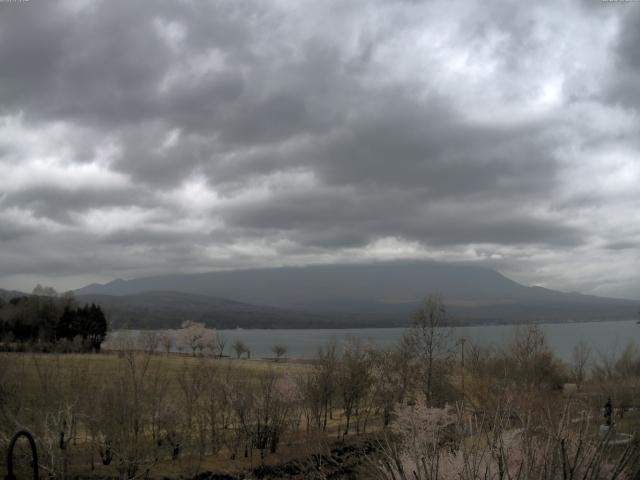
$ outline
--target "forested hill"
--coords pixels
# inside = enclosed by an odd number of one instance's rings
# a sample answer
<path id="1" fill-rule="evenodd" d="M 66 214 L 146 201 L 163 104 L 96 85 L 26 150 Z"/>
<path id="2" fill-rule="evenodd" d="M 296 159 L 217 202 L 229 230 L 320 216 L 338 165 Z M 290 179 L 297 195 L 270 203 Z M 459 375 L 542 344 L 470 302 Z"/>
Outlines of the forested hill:
<path id="1" fill-rule="evenodd" d="M 0 289 L 0 300 L 5 302 L 8 301 L 13 298 L 29 295 L 26 293 L 14 290 L 8 290 Z"/>
<path id="2" fill-rule="evenodd" d="M 265 306 L 259 306 L 215 297 L 171 291 L 151 291 L 136 294 L 119 296 L 109 295 L 77 295 L 76 300 L 80 303 L 94 303 L 100 305 L 105 311 L 113 328 L 177 328 L 185 320 L 195 321 L 217 328 L 336 328 L 367 325 L 363 318 L 348 318 L 344 315 L 328 315 L 320 313 L 295 311 Z M 372 324 L 383 325 L 387 323 L 381 319 Z"/>

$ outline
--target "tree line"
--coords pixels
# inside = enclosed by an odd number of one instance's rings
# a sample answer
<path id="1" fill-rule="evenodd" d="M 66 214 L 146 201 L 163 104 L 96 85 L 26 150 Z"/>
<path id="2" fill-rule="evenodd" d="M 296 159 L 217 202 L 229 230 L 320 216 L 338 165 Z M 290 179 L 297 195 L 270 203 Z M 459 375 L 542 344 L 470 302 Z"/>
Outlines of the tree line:
<path id="1" fill-rule="evenodd" d="M 72 293 L 59 294 L 49 287 L 36 286 L 32 295 L 25 295 L 11 298 L 7 301 L 0 299 L 0 346 L 5 350 L 25 350 L 75 352 L 99 351 L 107 332 L 107 322 L 105 314 L 101 307 L 94 304 L 77 306 Z"/>

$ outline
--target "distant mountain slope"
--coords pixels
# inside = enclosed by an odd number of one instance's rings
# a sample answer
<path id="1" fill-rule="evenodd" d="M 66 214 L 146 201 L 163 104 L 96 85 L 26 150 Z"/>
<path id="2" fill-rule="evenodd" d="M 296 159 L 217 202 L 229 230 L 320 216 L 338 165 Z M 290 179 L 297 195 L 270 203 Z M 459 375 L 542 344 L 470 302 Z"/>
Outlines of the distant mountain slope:
<path id="1" fill-rule="evenodd" d="M 0 299 L 7 301 L 11 299 L 12 298 L 24 296 L 29 294 L 27 294 L 23 292 L 12 290 L 8 290 L 0 289 Z"/>
<path id="2" fill-rule="evenodd" d="M 116 280 L 103 285 L 95 284 L 76 290 L 78 296 L 96 294 L 113 296 L 138 295 L 148 292 L 171 292 L 229 299 L 229 308 L 198 305 L 204 309 L 239 312 L 243 309 L 230 308 L 231 303 L 249 304 L 243 314 L 259 316 L 258 310 L 274 319 L 288 317 L 287 324 L 295 318 L 301 321 L 340 323 L 344 326 L 356 324 L 404 324 L 428 292 L 442 293 L 451 312 L 462 320 L 472 322 L 570 321 L 602 319 L 635 318 L 638 302 L 555 291 L 539 287 L 528 287 L 513 281 L 491 269 L 463 264 L 450 264 L 422 261 L 405 261 L 350 265 L 326 265 L 213 272 L 196 274 L 166 275 L 128 280 Z M 165 308 L 172 308 L 186 300 L 176 297 Z M 152 302 L 161 306 L 162 301 L 157 293 Z"/>
<path id="3" fill-rule="evenodd" d="M 135 294 L 119 296 L 92 294 L 76 295 L 76 299 L 80 304 L 95 303 L 101 306 L 106 312 L 112 328 L 177 328 L 185 320 L 199 321 L 216 328 L 283 328 L 338 327 L 343 326 L 344 319 L 335 317 L 327 317 L 306 312 L 293 312 L 272 307 L 257 306 L 214 297 L 171 291 L 152 291 Z"/>
<path id="4" fill-rule="evenodd" d="M 528 294 L 528 289 L 490 269 L 474 266 L 445 264 L 432 262 L 387 262 L 383 263 L 346 265 L 317 265 L 311 266 L 210 272 L 197 274 L 167 275 L 129 280 L 115 280 L 104 285 L 94 284 L 77 290 L 76 294 L 98 293 L 112 295 L 123 295 L 162 290 L 217 296 L 250 303 L 275 306 L 296 306 L 323 305 L 328 308 L 336 302 L 393 302 L 416 301 L 422 298 L 426 292 L 438 291 L 448 296 L 463 298 L 470 301 L 477 300 L 499 301 L 536 295 L 533 291 Z"/>

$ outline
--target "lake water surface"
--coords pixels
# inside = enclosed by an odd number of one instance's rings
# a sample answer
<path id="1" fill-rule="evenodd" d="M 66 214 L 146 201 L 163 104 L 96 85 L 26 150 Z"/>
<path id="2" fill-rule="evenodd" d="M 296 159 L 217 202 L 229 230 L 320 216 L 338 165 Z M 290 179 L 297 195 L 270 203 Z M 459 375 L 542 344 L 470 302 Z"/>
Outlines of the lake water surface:
<path id="1" fill-rule="evenodd" d="M 405 331 L 405 328 L 360 328 L 358 329 L 256 329 L 216 330 L 227 340 L 225 354 L 232 355 L 231 345 L 236 339 L 240 339 L 250 348 L 252 358 L 272 357 L 271 348 L 274 344 L 285 344 L 288 349 L 288 357 L 304 359 L 315 356 L 317 349 L 333 339 L 340 345 L 349 337 L 356 337 L 379 346 L 389 346 L 397 343 Z M 564 360 L 569 360 L 574 346 L 581 341 L 585 341 L 592 347 L 594 355 L 602 354 L 606 355 L 622 349 L 631 341 L 640 342 L 640 325 L 634 320 L 623 321 L 553 324 L 541 324 L 550 345 L 557 355 Z M 459 337 L 463 337 L 481 345 L 503 346 L 512 338 L 516 327 L 511 325 L 458 326 L 453 333 Z M 109 333 L 106 346 L 122 337 L 136 338 L 144 333 L 137 330 L 117 330 Z M 175 335 L 176 330 L 165 330 L 165 332 Z"/>

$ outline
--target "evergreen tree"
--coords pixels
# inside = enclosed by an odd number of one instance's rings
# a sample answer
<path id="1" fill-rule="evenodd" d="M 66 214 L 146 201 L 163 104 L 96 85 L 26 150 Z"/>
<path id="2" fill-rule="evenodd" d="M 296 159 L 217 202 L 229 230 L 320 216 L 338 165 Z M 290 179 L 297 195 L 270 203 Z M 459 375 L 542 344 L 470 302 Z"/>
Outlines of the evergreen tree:
<path id="1" fill-rule="evenodd" d="M 93 350 L 99 351 L 100 347 L 106 336 L 107 326 L 106 318 L 103 311 L 99 306 L 92 304 L 88 309 L 88 314 L 87 337 Z"/>
<path id="2" fill-rule="evenodd" d="M 13 298 L 7 303 L 0 305 L 0 342 L 3 338 L 22 343 L 54 343 L 61 340 L 71 341 L 77 337 L 82 338 L 83 349 L 99 351 L 102 343 L 106 337 L 107 327 L 106 317 L 101 307 L 95 304 L 74 308 L 72 297 L 67 296 L 61 297 L 33 295 Z M 37 291 L 45 290 L 41 287 Z"/>
<path id="3" fill-rule="evenodd" d="M 65 339 L 72 340 L 76 334 L 77 324 L 77 311 L 72 309 L 68 306 L 66 306 L 61 317 L 58 322 L 56 329 L 56 339 Z"/>

